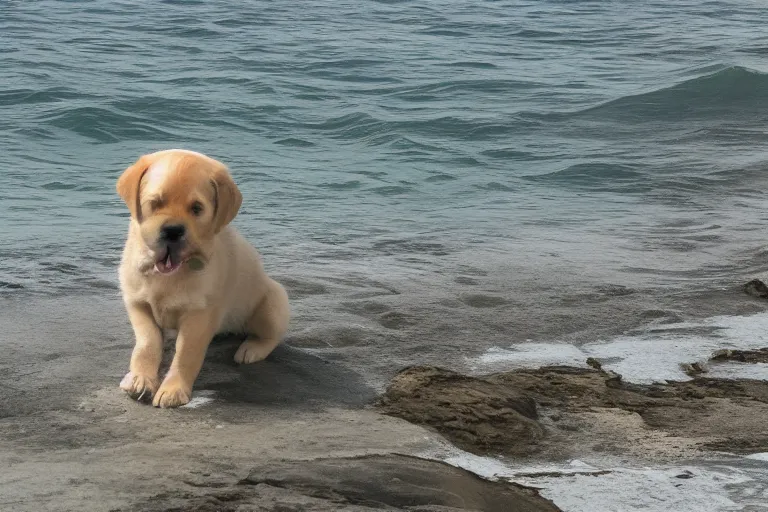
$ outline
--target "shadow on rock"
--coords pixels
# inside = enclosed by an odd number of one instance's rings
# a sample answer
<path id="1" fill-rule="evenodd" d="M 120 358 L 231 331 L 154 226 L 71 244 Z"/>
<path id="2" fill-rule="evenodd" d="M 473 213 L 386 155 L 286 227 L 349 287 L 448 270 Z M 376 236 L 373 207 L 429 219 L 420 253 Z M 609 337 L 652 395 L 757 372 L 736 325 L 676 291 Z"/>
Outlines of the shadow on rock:
<path id="1" fill-rule="evenodd" d="M 265 360 L 254 364 L 238 365 L 232 359 L 242 339 L 232 336 L 218 338 L 211 344 L 201 373 L 195 385 L 195 390 L 212 390 L 216 392 L 217 398 L 229 403 L 245 403 L 269 406 L 294 407 L 326 407 L 330 406 L 359 407 L 371 402 L 376 396 L 374 389 L 367 385 L 361 375 L 339 364 L 322 359 L 304 351 L 285 345 L 280 346 Z"/>
<path id="2" fill-rule="evenodd" d="M 288 461 L 272 463 L 254 470 L 237 485 L 207 489 L 199 487 L 188 489 L 186 493 L 168 493 L 155 497 L 148 505 L 131 508 L 145 512 L 200 511 L 278 510 L 283 511 L 333 511 L 356 512 L 383 510 L 403 510 L 427 512 L 473 511 L 494 512 L 556 512 L 560 510 L 551 502 L 539 496 L 535 490 L 512 483 L 486 481 L 462 469 L 438 462 L 400 455 L 383 455 L 352 458 L 331 458 L 306 461 Z"/>

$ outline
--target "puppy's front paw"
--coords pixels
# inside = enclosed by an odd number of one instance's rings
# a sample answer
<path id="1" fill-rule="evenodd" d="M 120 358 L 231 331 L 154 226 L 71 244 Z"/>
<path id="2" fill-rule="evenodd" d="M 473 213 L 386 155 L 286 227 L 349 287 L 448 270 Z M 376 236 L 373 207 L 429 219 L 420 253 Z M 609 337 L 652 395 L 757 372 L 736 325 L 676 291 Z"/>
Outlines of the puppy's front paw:
<path id="1" fill-rule="evenodd" d="M 137 374 L 129 371 L 122 380 L 120 384 L 120 388 L 127 392 L 131 397 L 139 401 L 151 398 L 157 390 L 158 386 L 158 380 L 156 376 L 152 377 L 147 375 Z"/>
<path id="2" fill-rule="evenodd" d="M 191 386 L 186 385 L 181 378 L 173 376 L 167 376 L 156 393 L 153 400 L 153 406 L 164 408 L 172 408 L 181 406 L 187 404 L 190 400 L 192 391 Z"/>

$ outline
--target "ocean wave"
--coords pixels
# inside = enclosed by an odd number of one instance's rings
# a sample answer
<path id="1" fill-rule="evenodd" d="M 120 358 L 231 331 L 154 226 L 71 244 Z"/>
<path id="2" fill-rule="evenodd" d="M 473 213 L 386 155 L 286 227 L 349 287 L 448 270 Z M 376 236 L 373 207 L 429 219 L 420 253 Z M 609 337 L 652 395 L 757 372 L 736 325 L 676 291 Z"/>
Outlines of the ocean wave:
<path id="1" fill-rule="evenodd" d="M 437 183 L 454 181 L 458 179 L 457 177 L 449 174 L 441 173 L 437 173 L 439 174 L 434 174 L 426 178 L 424 181 L 428 183 Z"/>
<path id="2" fill-rule="evenodd" d="M 466 61 L 457 61 L 443 64 L 442 65 L 447 67 L 456 68 L 464 68 L 487 69 L 496 69 L 499 67 L 494 64 L 486 62 Z"/>
<path id="3" fill-rule="evenodd" d="M 127 139 L 144 140 L 160 139 L 162 140 L 169 139 L 179 136 L 169 130 L 160 128 L 157 124 L 151 123 L 139 115 L 128 114 L 112 108 L 89 106 L 70 108 L 63 111 L 44 116 L 40 121 L 51 126 L 67 130 L 102 143 L 120 142 Z"/>
<path id="4" fill-rule="evenodd" d="M 319 185 L 319 187 L 337 191 L 351 190 L 355 190 L 361 188 L 361 182 L 358 180 L 349 180 L 351 181 L 339 182 L 323 183 Z"/>
<path id="5" fill-rule="evenodd" d="M 516 189 L 498 182 L 491 182 L 484 184 L 478 184 L 473 187 L 480 190 L 484 190 L 494 192 L 514 192 Z"/>
<path id="6" fill-rule="evenodd" d="M 537 82 L 515 79 L 490 78 L 484 77 L 472 79 L 431 81 L 416 85 L 408 85 L 389 87 L 378 87 L 356 92 L 368 95 L 385 96 L 406 101 L 427 101 L 444 98 L 448 95 L 454 97 L 459 94 L 500 93 L 508 94 L 513 91 L 530 90 L 540 86 Z"/>
<path id="7" fill-rule="evenodd" d="M 13 89 L 0 91 L 0 106 L 25 105 L 40 103 L 52 103 L 67 100 L 82 100 L 83 94 L 66 87 L 51 87 L 43 90 L 23 89 Z"/>
<path id="8" fill-rule="evenodd" d="M 627 122 L 676 122 L 707 118 L 724 120 L 764 117 L 768 117 L 768 75 L 742 67 L 734 66 L 713 73 L 689 80 L 673 86 L 642 94 L 626 96 L 576 113 L 569 117 L 582 118 L 616 120 Z"/>
<path id="9" fill-rule="evenodd" d="M 376 187 L 368 189 L 368 191 L 378 195 L 383 196 L 404 195 L 413 191 L 412 187 L 397 185 L 390 185 L 388 186 L 384 186 Z"/>
<path id="10" fill-rule="evenodd" d="M 514 148 L 502 148 L 498 149 L 488 149 L 481 152 L 481 155 L 494 159 L 509 161 L 537 161 L 551 159 L 554 157 L 550 156 L 544 156 L 528 151 L 521 151 Z"/>
<path id="11" fill-rule="evenodd" d="M 573 165 L 561 170 L 541 175 L 524 176 L 526 180 L 537 182 L 546 182 L 577 187 L 602 188 L 614 190 L 622 184 L 641 182 L 647 175 L 632 166 L 594 162 Z"/>
<path id="12" fill-rule="evenodd" d="M 282 139 L 275 141 L 275 144 L 285 146 L 302 148 L 311 147 L 315 146 L 316 144 L 310 141 L 304 139 L 293 137 Z"/>
<path id="13" fill-rule="evenodd" d="M 475 117 L 446 116 L 428 119 L 416 119 L 391 121 L 384 120 L 367 113 L 356 112 L 315 123 L 301 125 L 300 128 L 324 132 L 325 136 L 335 139 L 369 141 L 374 138 L 371 145 L 380 145 L 399 144 L 404 140 L 409 140 L 413 137 L 441 137 L 475 141 L 488 140 L 518 134 L 533 123 L 508 116 L 499 116 L 487 119 Z"/>

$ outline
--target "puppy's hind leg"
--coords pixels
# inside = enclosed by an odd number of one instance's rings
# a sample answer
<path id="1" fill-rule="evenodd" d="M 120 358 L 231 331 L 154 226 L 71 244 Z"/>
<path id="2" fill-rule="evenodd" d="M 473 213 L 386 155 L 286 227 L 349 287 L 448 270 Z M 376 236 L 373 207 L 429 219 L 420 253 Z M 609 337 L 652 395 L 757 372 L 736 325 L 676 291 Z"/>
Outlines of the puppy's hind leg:
<path id="1" fill-rule="evenodd" d="M 265 359 L 280 343 L 287 330 L 290 316 L 288 297 L 283 287 L 277 282 L 269 280 L 269 289 L 263 300 L 257 307 L 246 325 L 248 337 L 240 346 L 234 357 L 235 362 L 242 364 L 254 363 Z"/>

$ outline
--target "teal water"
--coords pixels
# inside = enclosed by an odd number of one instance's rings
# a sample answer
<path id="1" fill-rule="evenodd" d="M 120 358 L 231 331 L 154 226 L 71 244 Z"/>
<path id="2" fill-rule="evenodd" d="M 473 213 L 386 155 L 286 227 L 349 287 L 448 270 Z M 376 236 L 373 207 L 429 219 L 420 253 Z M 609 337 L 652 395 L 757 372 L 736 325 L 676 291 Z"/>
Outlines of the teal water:
<path id="1" fill-rule="evenodd" d="M 550 281 L 638 287 L 718 286 L 721 281 L 762 269 L 768 136 L 768 13 L 760 2 L 604 2 L 536 1 L 428 2 L 424 1 L 308 2 L 93 2 L 7 1 L 0 8 L 0 293 L 10 298 L 37 295 L 116 294 L 116 267 L 127 224 L 127 211 L 113 190 L 118 175 L 142 153 L 175 146 L 206 152 L 229 165 L 246 199 L 236 224 L 264 254 L 268 269 L 287 283 L 297 301 L 311 296 L 319 319 L 323 293 L 342 303 L 380 293 L 407 294 L 415 304 L 443 304 L 460 295 L 468 310 L 502 305 L 517 288 L 535 296 Z"/>

